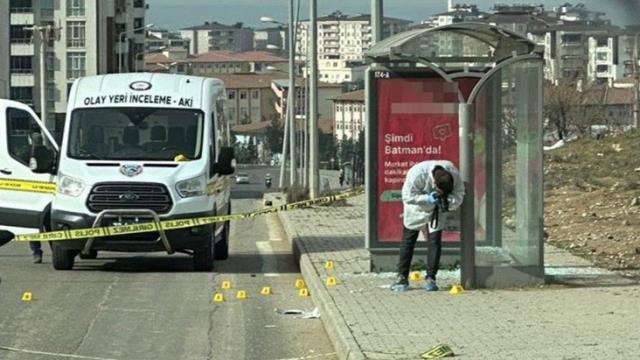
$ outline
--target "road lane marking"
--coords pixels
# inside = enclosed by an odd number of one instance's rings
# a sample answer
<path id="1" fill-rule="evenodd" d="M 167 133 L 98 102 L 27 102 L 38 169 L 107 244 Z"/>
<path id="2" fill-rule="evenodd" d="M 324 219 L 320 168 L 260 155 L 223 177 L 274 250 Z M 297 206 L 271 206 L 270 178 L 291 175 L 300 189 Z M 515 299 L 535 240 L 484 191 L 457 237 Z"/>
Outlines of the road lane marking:
<path id="1" fill-rule="evenodd" d="M 273 275 L 277 270 L 278 266 L 277 265 L 277 261 L 273 255 L 273 249 L 270 241 L 257 241 L 256 246 L 261 256 L 263 261 L 261 269 L 261 273 L 265 274 L 265 276 L 269 276 L 273 277 Z"/>
<path id="2" fill-rule="evenodd" d="M 0 350 L 2 350 L 20 353 L 29 354 L 42 355 L 63 358 L 68 358 L 88 360 L 117 360 L 119 359 L 87 356 L 78 355 L 70 354 L 57 353 L 37 351 L 33 350 L 22 349 L 5 346 L 0 346 Z"/>
<path id="3" fill-rule="evenodd" d="M 268 230 L 268 234 L 269 240 L 275 242 L 281 241 L 284 239 L 282 239 L 280 231 L 278 231 L 278 221 L 275 215 L 274 216 L 273 214 L 266 217 L 266 221 Z"/>

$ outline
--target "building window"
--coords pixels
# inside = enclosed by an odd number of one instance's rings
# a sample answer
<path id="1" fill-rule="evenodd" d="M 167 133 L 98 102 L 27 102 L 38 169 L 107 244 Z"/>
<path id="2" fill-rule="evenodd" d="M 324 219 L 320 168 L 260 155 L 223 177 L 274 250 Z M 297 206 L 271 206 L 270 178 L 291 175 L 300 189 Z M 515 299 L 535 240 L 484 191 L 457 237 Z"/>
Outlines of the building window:
<path id="1" fill-rule="evenodd" d="M 137 8 L 141 8 L 145 7 L 145 1 L 143 0 L 134 0 L 134 7 Z"/>
<path id="2" fill-rule="evenodd" d="M 10 87 L 10 99 L 21 102 L 31 105 L 33 101 L 33 87 Z"/>
<path id="3" fill-rule="evenodd" d="M 596 70 L 596 72 L 600 73 L 604 72 L 608 72 L 609 70 L 609 66 L 607 65 L 597 65 Z"/>
<path id="4" fill-rule="evenodd" d="M 253 90 L 252 93 L 252 99 L 259 99 L 259 90 Z"/>
<path id="5" fill-rule="evenodd" d="M 74 79 L 85 76 L 86 72 L 86 55 L 83 53 L 68 53 L 67 56 L 67 79 Z"/>
<path id="6" fill-rule="evenodd" d="M 247 124 L 251 122 L 250 119 L 249 115 L 248 110 L 246 107 L 242 107 L 241 106 L 239 116 L 240 114 L 240 124 Z"/>
<path id="7" fill-rule="evenodd" d="M 254 116 L 260 116 L 260 107 L 251 107 L 251 115 Z"/>
<path id="8" fill-rule="evenodd" d="M 33 73 L 32 62 L 32 56 L 10 56 L 10 73 Z"/>
<path id="9" fill-rule="evenodd" d="M 244 91 L 240 91 L 240 99 L 243 100 L 247 98 L 247 92 L 243 90 Z"/>
<path id="10" fill-rule="evenodd" d="M 134 18 L 134 22 L 133 25 L 135 29 L 139 29 L 134 32 L 137 34 L 141 34 L 144 32 L 144 28 L 145 24 L 144 18 Z"/>
<path id="11" fill-rule="evenodd" d="M 228 93 L 228 99 L 230 100 L 234 100 L 235 98 L 236 92 L 232 90 L 231 89 Z"/>
<path id="12" fill-rule="evenodd" d="M 70 16 L 85 16 L 85 0 L 68 0 L 67 3 L 67 15 Z"/>
<path id="13" fill-rule="evenodd" d="M 85 23 L 81 21 L 68 21 L 67 24 L 67 47 L 72 48 L 81 48 L 85 46 Z"/>
<path id="14" fill-rule="evenodd" d="M 28 25 L 10 25 L 10 43 L 31 43 L 32 31 L 27 29 Z"/>
<path id="15" fill-rule="evenodd" d="M 338 104 L 337 107 L 337 111 L 340 111 L 338 112 L 342 111 L 342 105 Z"/>
<path id="16" fill-rule="evenodd" d="M 606 61 L 608 58 L 608 54 L 605 52 L 598 52 L 597 55 L 597 60 L 604 61 Z"/>

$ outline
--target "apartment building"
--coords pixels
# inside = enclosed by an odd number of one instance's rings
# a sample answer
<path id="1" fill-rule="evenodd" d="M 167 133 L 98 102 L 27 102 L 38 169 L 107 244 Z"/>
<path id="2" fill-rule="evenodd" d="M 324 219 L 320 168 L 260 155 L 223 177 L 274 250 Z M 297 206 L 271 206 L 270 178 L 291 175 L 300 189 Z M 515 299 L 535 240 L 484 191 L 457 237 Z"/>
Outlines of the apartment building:
<path id="1" fill-rule="evenodd" d="M 47 125 L 55 129 L 60 129 L 63 123 L 66 109 L 68 91 L 76 78 L 89 75 L 132 70 L 136 65 L 133 60 L 136 53 L 144 51 L 144 29 L 146 6 L 145 0 L 11 0 L 3 1 L 1 6 L 8 4 L 8 11 L 0 14 L 9 14 L 8 33 L 9 51 L 0 54 L 9 54 L 9 98 L 30 104 L 40 113 L 40 78 L 45 75 L 48 119 L 55 119 Z M 45 54 L 40 54 L 39 36 L 33 36 L 32 31 L 27 29 L 35 25 L 51 25 L 60 28 L 45 47 Z M 46 56 L 46 73 L 41 75 L 39 64 L 40 56 Z M 6 31 L 7 25 L 0 27 L 0 34 Z M 2 41 L 0 49 L 7 43 Z"/>
<path id="2" fill-rule="evenodd" d="M 243 23 L 237 23 L 233 25 L 226 25 L 214 21 L 212 22 L 205 22 L 204 24 L 182 29 L 180 31 L 182 37 L 190 40 L 190 54 L 198 54 L 216 50 L 223 50 L 236 52 L 249 51 L 253 49 L 254 34 L 252 29 L 243 27 Z"/>
<path id="3" fill-rule="evenodd" d="M 272 50 L 267 47 L 267 45 L 275 46 L 280 50 L 272 49 L 276 51 L 276 52 L 284 54 L 288 51 L 287 36 L 287 30 L 282 27 L 273 27 L 271 28 L 258 29 L 254 31 L 254 38 L 253 47 L 255 51 Z"/>
<path id="4" fill-rule="evenodd" d="M 545 78 L 557 84 L 562 83 L 575 83 L 579 81 L 585 82 L 589 80 L 590 70 L 590 45 L 594 54 L 606 52 L 601 48 L 611 46 L 611 56 L 608 61 L 613 61 L 613 48 L 614 42 L 608 40 L 609 34 L 619 29 L 609 25 L 600 25 L 578 22 L 566 23 L 568 24 L 555 25 L 549 28 L 545 35 Z"/>
<path id="5" fill-rule="evenodd" d="M 318 82 L 318 114 L 319 122 L 332 122 L 333 114 L 333 103 L 331 99 L 338 96 L 342 93 L 342 86 L 338 84 L 323 82 Z M 272 81 L 272 91 L 277 95 L 277 100 L 275 104 L 275 108 L 282 122 L 285 118 L 287 109 L 287 103 L 289 84 L 289 79 L 280 77 L 282 78 Z M 295 105 L 295 112 L 296 118 L 303 118 L 306 112 L 307 92 L 305 89 L 305 80 L 297 78 L 296 83 L 295 96 L 296 98 Z M 283 76 L 287 77 L 287 73 Z"/>
<path id="6" fill-rule="evenodd" d="M 317 22 L 318 40 L 318 67 L 320 80 L 329 83 L 341 83 L 347 81 L 353 81 L 354 74 L 349 69 L 355 66 L 360 66 L 364 60 L 364 52 L 370 48 L 372 36 L 371 29 L 371 15 L 363 15 L 349 16 L 339 12 L 335 12 L 327 16 L 319 17 Z M 296 53 L 296 58 L 305 62 L 307 55 L 309 32 L 309 20 L 300 21 L 297 32 Z M 411 21 L 393 18 L 385 17 L 383 21 L 383 37 L 387 37 L 407 30 Z"/>
<path id="7" fill-rule="evenodd" d="M 288 67 L 288 60 L 264 51 L 235 52 L 225 51 L 212 51 L 196 55 L 187 56 L 183 53 L 177 53 L 172 49 L 156 53 L 149 53 L 145 58 L 145 67 L 147 71 L 158 72 L 166 72 L 188 74 L 202 76 L 212 76 L 220 74 L 246 73 L 286 71 Z"/>
<path id="8" fill-rule="evenodd" d="M 10 60 L 10 55 L 9 51 L 10 47 L 9 39 L 10 23 L 9 3 L 3 0 L 0 4 L 0 98 L 9 98 L 10 76 L 9 68 Z"/>
<path id="9" fill-rule="evenodd" d="M 219 74 L 214 76 L 224 81 L 228 99 L 227 104 L 227 114 L 229 122 L 234 131 L 246 134 L 255 134 L 264 132 L 274 119 L 280 119 L 274 105 L 278 98 L 271 88 L 272 81 L 283 75 L 281 74 Z"/>
<path id="10" fill-rule="evenodd" d="M 480 21 L 489 15 L 489 13 L 483 12 L 478 10 L 477 5 L 459 4 L 452 5 L 447 12 L 440 13 L 432 15 L 428 19 L 421 22 L 422 25 L 426 25 L 426 27 L 434 27 L 447 25 L 460 22 L 475 22 Z"/>
<path id="11" fill-rule="evenodd" d="M 352 92 L 346 93 L 333 98 L 334 128 L 334 135 L 337 140 L 353 139 L 358 140 L 361 131 L 365 129 L 366 120 L 365 111 L 364 90 L 360 90 Z"/>
<path id="12" fill-rule="evenodd" d="M 166 49 L 183 49 L 189 52 L 190 46 L 190 40 L 182 37 L 180 32 L 174 32 L 164 29 L 151 29 L 146 33 L 145 45 L 146 53 L 155 52 Z"/>

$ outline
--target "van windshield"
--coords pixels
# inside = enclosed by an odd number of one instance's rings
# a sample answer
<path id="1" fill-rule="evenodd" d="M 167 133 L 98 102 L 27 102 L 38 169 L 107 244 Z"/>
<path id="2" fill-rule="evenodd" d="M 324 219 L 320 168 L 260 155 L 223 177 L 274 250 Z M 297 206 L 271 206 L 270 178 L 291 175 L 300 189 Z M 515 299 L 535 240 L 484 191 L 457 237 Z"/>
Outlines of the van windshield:
<path id="1" fill-rule="evenodd" d="M 79 109 L 74 110 L 71 117 L 69 136 L 68 156 L 77 159 L 106 160 L 139 160 L 172 161 L 179 155 L 188 159 L 195 159 L 200 158 L 203 138 L 203 113 L 198 110 L 150 108 L 133 107 L 131 108 L 101 108 Z"/>

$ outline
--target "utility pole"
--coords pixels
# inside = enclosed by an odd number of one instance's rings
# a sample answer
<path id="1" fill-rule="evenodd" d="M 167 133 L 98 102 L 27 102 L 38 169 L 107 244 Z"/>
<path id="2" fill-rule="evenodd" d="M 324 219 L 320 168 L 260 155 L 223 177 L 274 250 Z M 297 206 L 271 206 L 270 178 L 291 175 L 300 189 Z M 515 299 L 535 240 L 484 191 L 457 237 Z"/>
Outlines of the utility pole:
<path id="1" fill-rule="evenodd" d="M 295 46 L 296 42 L 295 35 L 296 20 L 294 14 L 294 0 L 290 0 L 289 3 L 289 78 L 288 99 L 287 106 L 289 126 L 289 144 L 290 166 L 290 185 L 292 186 L 296 185 L 297 181 L 296 156 L 296 142 L 295 119 L 295 99 L 296 95 L 295 78 Z"/>
<path id="2" fill-rule="evenodd" d="M 284 180 L 286 168 L 287 145 L 288 141 L 288 130 L 289 124 L 287 120 L 287 114 L 285 114 L 285 120 L 283 125 L 284 129 L 282 149 L 282 155 L 280 159 L 280 169 L 279 186 L 280 190 L 284 188 L 285 181 Z"/>
<path id="3" fill-rule="evenodd" d="M 310 30 L 309 53 L 310 74 L 309 79 L 310 100 L 309 107 L 309 148 L 309 153 L 310 157 L 309 162 L 309 186 L 310 196 L 313 200 L 318 197 L 320 188 L 319 184 L 320 180 L 319 173 L 319 150 L 318 117 L 318 70 L 317 47 L 317 0 L 310 0 L 309 6 L 310 10 L 310 18 L 309 22 Z"/>
<path id="4" fill-rule="evenodd" d="M 371 12 L 371 25 L 372 41 L 372 45 L 382 40 L 383 20 L 383 0 L 372 0 L 371 7 L 372 11 Z"/>
<path id="5" fill-rule="evenodd" d="M 639 119 L 640 103 L 639 105 L 640 97 L 640 72 L 638 68 L 638 63 L 639 59 L 638 54 L 638 36 L 637 32 L 634 36 L 633 64 L 634 84 L 634 93 L 633 116 L 633 122 L 634 128 L 638 129 L 639 123 Z"/>
<path id="6" fill-rule="evenodd" d="M 56 38 L 62 28 L 51 25 L 35 25 L 24 29 L 33 31 L 34 35 L 37 33 L 39 37 L 40 46 L 39 53 L 40 77 L 40 117 L 42 122 L 47 128 L 52 129 L 48 124 L 47 113 L 47 99 L 46 74 L 47 76 L 46 67 L 46 62 L 47 54 L 46 49 L 51 38 Z"/>

